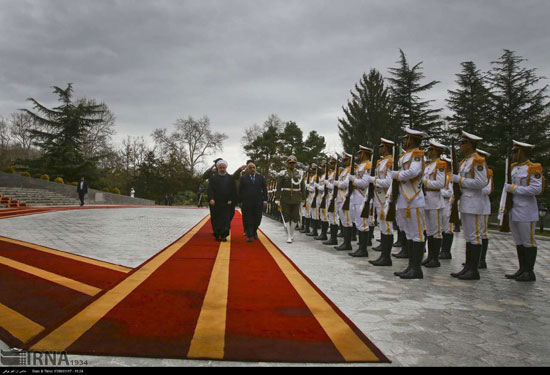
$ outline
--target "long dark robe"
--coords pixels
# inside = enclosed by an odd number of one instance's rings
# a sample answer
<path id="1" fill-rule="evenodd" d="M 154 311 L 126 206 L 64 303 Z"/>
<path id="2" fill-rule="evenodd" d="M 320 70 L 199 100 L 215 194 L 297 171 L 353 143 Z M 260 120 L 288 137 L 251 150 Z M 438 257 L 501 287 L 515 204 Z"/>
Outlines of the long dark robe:
<path id="1" fill-rule="evenodd" d="M 235 181 L 232 175 L 227 174 L 225 175 L 217 175 L 213 176 L 209 179 L 208 194 L 208 198 L 209 202 L 212 198 L 215 202 L 215 206 L 211 206 L 211 218 L 212 228 L 215 236 L 224 238 L 229 235 L 231 222 L 234 215 L 237 196 Z M 226 203 L 229 201 L 233 202 L 230 204 Z"/>

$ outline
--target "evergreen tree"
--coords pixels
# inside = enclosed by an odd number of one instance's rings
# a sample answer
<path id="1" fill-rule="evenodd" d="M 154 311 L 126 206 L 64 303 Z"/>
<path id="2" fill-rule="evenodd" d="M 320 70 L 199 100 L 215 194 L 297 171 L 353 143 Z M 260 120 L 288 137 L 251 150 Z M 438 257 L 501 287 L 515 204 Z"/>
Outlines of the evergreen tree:
<path id="1" fill-rule="evenodd" d="M 262 173 L 267 176 L 275 173 L 281 169 L 284 164 L 282 163 L 283 156 L 280 152 L 281 146 L 281 135 L 283 124 L 281 120 L 275 115 L 271 115 L 264 124 L 260 132 L 247 142 L 243 147 L 248 157 L 255 161 L 258 169 Z"/>
<path id="2" fill-rule="evenodd" d="M 359 83 L 355 85 L 355 92 L 351 91 L 352 99 L 348 100 L 347 107 L 343 107 L 345 118 L 338 118 L 339 124 L 338 126 L 340 138 L 345 150 L 349 152 L 354 152 L 358 150 L 360 145 L 373 147 L 372 146 L 378 145 L 381 137 L 392 139 L 399 128 L 393 118 L 393 106 L 388 88 L 384 84 L 384 79 L 380 73 L 375 69 L 371 69 L 368 76 L 364 73 Z"/>
<path id="3" fill-rule="evenodd" d="M 292 121 L 288 121 L 285 125 L 284 129 L 280 136 L 281 138 L 281 147 L 280 151 L 284 156 L 294 155 L 298 157 L 303 153 L 304 149 L 303 132 L 300 128 L 296 123 Z"/>
<path id="4" fill-rule="evenodd" d="M 96 173 L 95 160 L 83 157 L 83 149 L 89 129 L 93 126 L 103 121 L 102 116 L 106 106 L 99 104 L 90 104 L 84 100 L 72 102 L 73 91 L 72 86 L 70 82 L 65 90 L 55 86 L 53 93 L 57 94 L 61 104 L 57 107 L 50 109 L 44 106 L 32 98 L 27 99 L 32 103 L 36 113 L 26 109 L 21 109 L 30 115 L 35 121 L 44 126 L 45 130 L 30 130 L 31 134 L 35 137 L 34 143 L 43 150 L 44 155 L 40 161 L 50 174 L 62 175 L 67 180 L 76 181 L 80 176 L 85 175 L 91 180 Z"/>
<path id="5" fill-rule="evenodd" d="M 503 55 L 496 61 L 492 62 L 493 67 L 488 74 L 488 80 L 492 93 L 491 97 L 494 119 L 494 128 L 493 137 L 489 139 L 493 151 L 503 159 L 512 146 L 512 139 L 536 145 L 533 155 L 548 161 L 550 150 L 550 118 L 548 114 L 550 103 L 547 93 L 548 85 L 537 88 L 545 77 L 537 76 L 536 69 L 528 69 L 520 65 L 527 60 L 508 50 L 504 50 Z"/>
<path id="6" fill-rule="evenodd" d="M 433 100 L 422 100 L 420 94 L 434 87 L 440 81 L 431 81 L 425 84 L 419 82 L 426 77 L 422 72 L 422 62 L 418 63 L 411 68 L 403 51 L 400 49 L 400 61 L 398 61 L 399 67 L 389 69 L 390 73 L 394 78 L 387 78 L 391 84 L 390 89 L 397 117 L 401 128 L 408 127 L 428 133 L 431 138 L 441 138 L 445 129 L 442 128 L 444 124 L 439 115 L 442 109 L 434 109 L 430 108 Z"/>
<path id="7" fill-rule="evenodd" d="M 311 165 L 312 162 L 316 162 L 320 163 L 322 160 L 326 159 L 327 155 L 323 151 L 326 146 L 325 137 L 321 136 L 314 130 L 308 134 L 308 137 L 304 143 L 304 148 L 302 152 L 297 155 L 298 160 Z"/>
<path id="8" fill-rule="evenodd" d="M 473 62 L 470 61 L 461 63 L 462 69 L 461 73 L 455 75 L 458 77 L 456 81 L 459 87 L 457 90 L 448 90 L 449 96 L 447 100 L 448 108 L 454 113 L 446 118 L 450 126 L 450 131 L 457 138 L 462 130 L 479 136 L 485 139 L 492 139 L 494 131 L 492 119 L 491 95 L 490 91 L 486 86 L 485 80 L 481 73 Z"/>

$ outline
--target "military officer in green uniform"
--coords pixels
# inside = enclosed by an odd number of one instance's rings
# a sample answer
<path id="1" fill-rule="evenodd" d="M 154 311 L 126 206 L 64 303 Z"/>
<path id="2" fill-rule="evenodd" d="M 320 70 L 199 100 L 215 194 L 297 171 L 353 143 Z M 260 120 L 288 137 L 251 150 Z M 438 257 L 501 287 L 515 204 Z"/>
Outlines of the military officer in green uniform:
<path id="1" fill-rule="evenodd" d="M 280 204 L 287 232 L 287 243 L 292 243 L 294 236 L 294 227 L 299 220 L 300 208 L 306 198 L 305 184 L 303 180 L 304 174 L 297 170 L 296 167 L 297 160 L 295 156 L 292 155 L 287 158 L 287 168 L 278 174 L 277 181 L 276 204 Z"/>

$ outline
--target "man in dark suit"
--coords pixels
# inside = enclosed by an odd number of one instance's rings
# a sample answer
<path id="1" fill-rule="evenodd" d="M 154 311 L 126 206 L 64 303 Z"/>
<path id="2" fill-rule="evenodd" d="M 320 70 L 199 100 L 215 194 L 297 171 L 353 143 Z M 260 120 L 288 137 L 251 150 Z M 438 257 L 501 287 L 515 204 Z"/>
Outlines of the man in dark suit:
<path id="1" fill-rule="evenodd" d="M 87 193 L 88 193 L 87 183 L 88 182 L 84 181 L 84 177 L 81 177 L 81 179 L 77 186 L 77 192 L 79 196 L 79 198 L 81 202 L 80 206 L 83 206 L 84 204 L 84 198 Z"/>
<path id="2" fill-rule="evenodd" d="M 262 216 L 262 209 L 267 206 L 267 191 L 265 179 L 263 175 L 256 173 L 256 165 L 251 161 L 247 166 L 248 173 L 242 176 L 241 175 L 239 186 L 239 198 L 241 202 L 243 215 L 247 215 L 245 221 L 247 225 L 245 229 L 248 238 L 248 242 L 252 242 L 253 238 L 257 238 L 257 229 L 260 224 Z"/>

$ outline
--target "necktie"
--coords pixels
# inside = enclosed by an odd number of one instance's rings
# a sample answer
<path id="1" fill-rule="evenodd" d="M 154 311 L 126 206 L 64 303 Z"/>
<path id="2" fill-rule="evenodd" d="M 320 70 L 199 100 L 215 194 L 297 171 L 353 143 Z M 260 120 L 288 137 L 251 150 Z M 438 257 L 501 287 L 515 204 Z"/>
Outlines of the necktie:
<path id="1" fill-rule="evenodd" d="M 255 181 L 255 176 L 253 175 L 251 175 L 252 182 L 254 185 Z"/>

